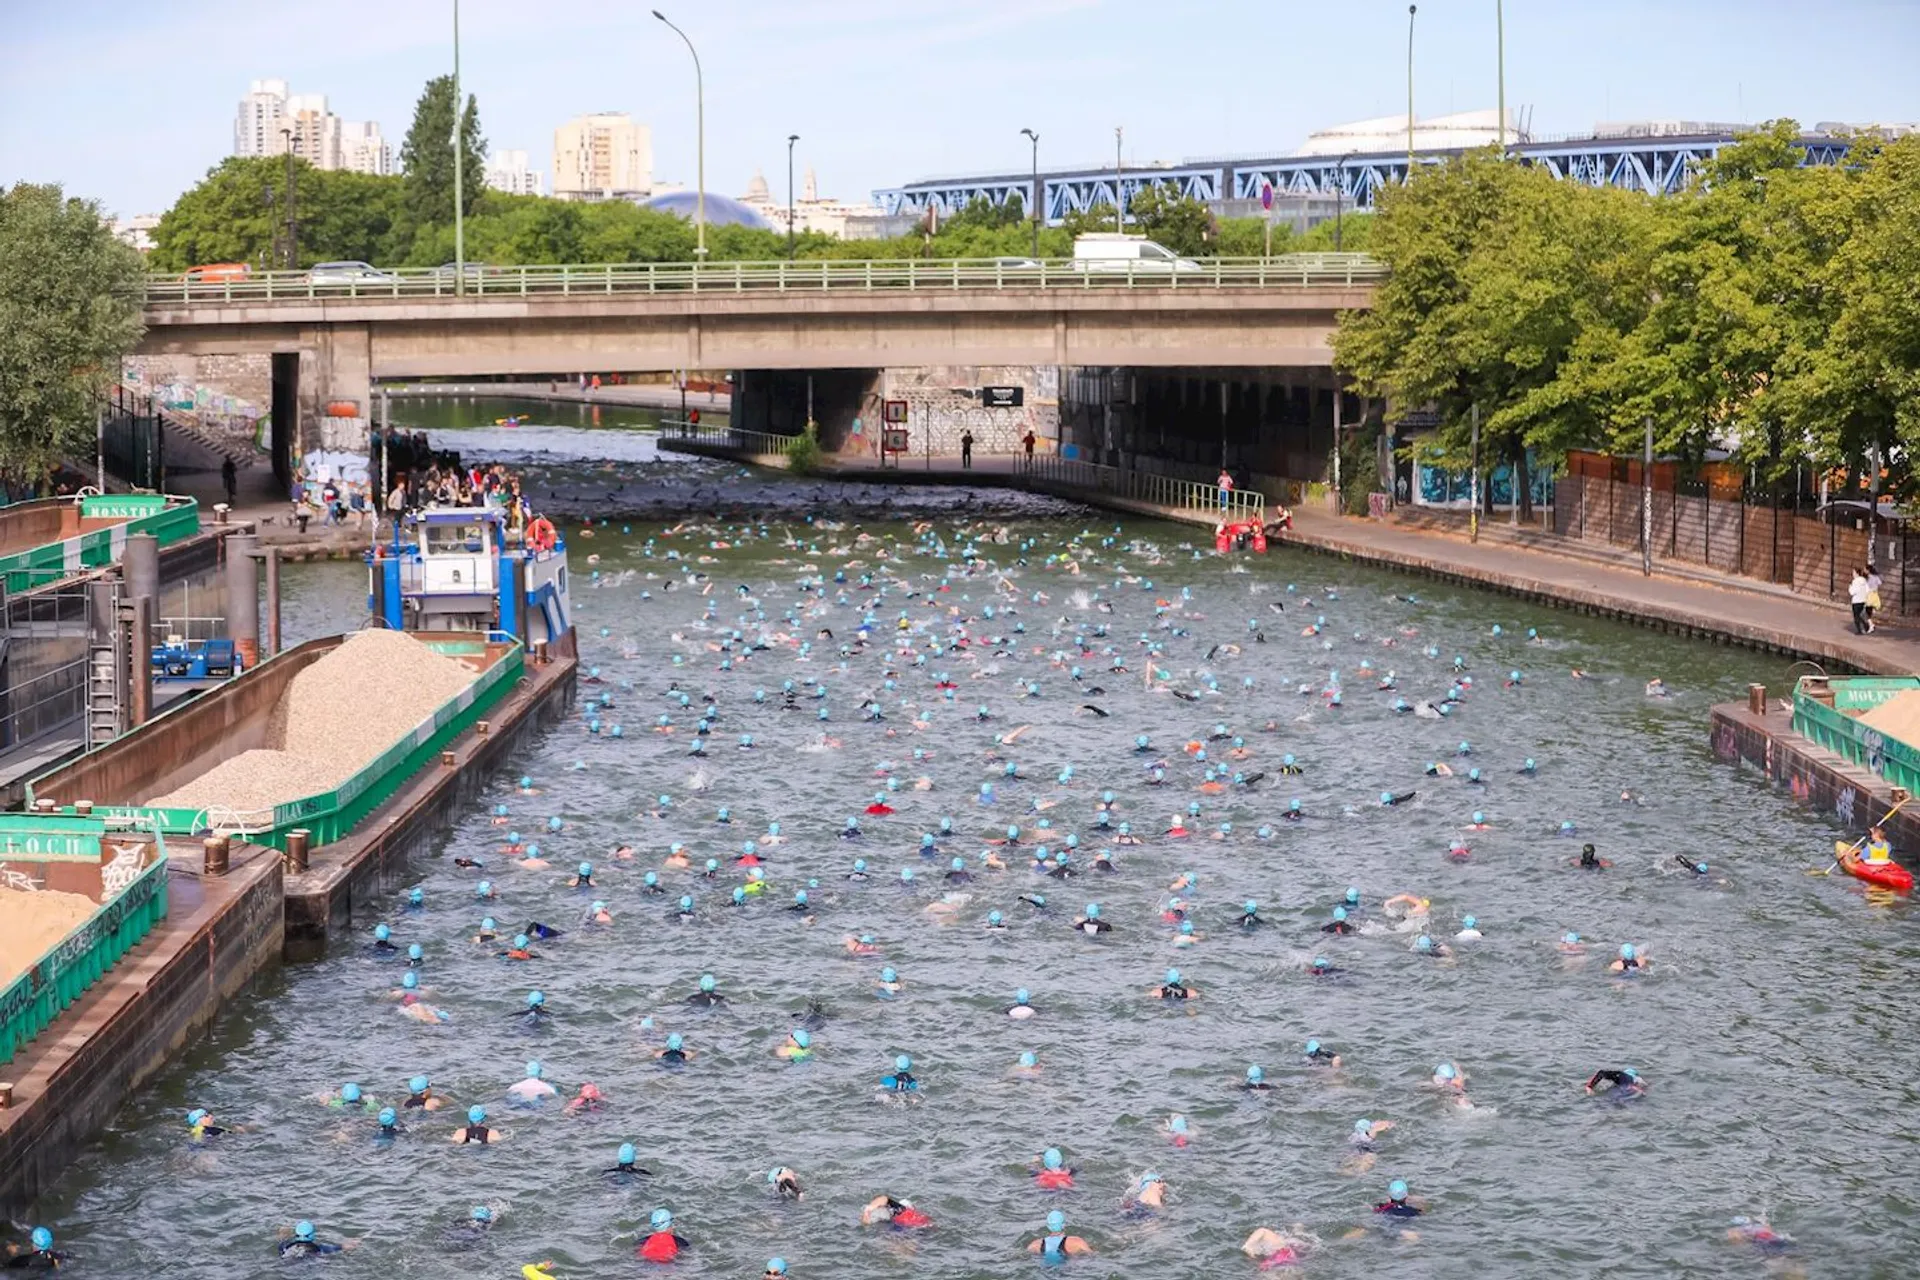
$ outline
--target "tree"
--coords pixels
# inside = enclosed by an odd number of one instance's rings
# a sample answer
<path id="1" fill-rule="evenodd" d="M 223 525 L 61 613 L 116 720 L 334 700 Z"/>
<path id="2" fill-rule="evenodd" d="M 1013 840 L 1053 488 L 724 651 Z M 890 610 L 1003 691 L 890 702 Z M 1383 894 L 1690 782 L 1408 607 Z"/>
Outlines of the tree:
<path id="1" fill-rule="evenodd" d="M 21 183 L 0 195 L 0 480 L 28 485 L 42 484 L 63 455 L 88 452 L 93 426 L 92 397 L 119 378 L 120 362 L 143 334 L 141 312 L 144 269 L 138 253 L 113 236 L 96 203 L 64 196 L 59 186 Z"/>
<path id="2" fill-rule="evenodd" d="M 276 240 L 284 231 L 287 162 L 283 156 L 226 159 L 161 217 L 149 265 L 158 271 L 180 271 L 203 263 L 246 262 L 261 270 L 280 265 L 272 258 Z M 402 260 L 403 254 L 389 256 L 389 244 L 403 215 L 400 180 L 342 171 L 317 171 L 304 160 L 294 159 L 298 264 L 335 260 L 354 260 L 378 263 Z"/>
<path id="3" fill-rule="evenodd" d="M 1136 192 L 1128 202 L 1128 212 L 1134 230 L 1177 254 L 1192 257 L 1211 252 L 1215 231 L 1212 215 L 1204 202 L 1179 194 L 1175 188 L 1162 184 L 1149 184 Z"/>
<path id="4" fill-rule="evenodd" d="M 418 102 L 413 120 L 400 151 L 409 209 L 418 224 L 453 222 L 455 90 L 453 79 L 449 74 L 428 81 Z M 460 125 L 460 143 L 463 155 L 462 178 L 462 213 L 472 216 L 483 189 L 485 141 L 480 131 L 475 97 L 468 95 Z"/>
<path id="5" fill-rule="evenodd" d="M 940 228 L 941 232 L 971 227 L 993 229 L 1024 225 L 1025 219 L 1024 204 L 1015 192 L 1004 202 L 995 203 L 984 196 L 976 196 L 963 208 L 943 221 Z"/>

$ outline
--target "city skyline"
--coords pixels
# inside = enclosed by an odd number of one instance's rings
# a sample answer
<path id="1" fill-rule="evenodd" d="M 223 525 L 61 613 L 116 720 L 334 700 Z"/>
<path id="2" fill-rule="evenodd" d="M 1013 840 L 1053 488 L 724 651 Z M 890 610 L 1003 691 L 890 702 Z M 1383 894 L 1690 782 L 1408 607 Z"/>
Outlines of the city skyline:
<path id="1" fill-rule="evenodd" d="M 1317 128 L 1405 110 L 1406 6 L 1374 0 L 1338 9 L 1218 0 L 1199 21 L 1174 22 L 1144 0 L 929 0 L 909 15 L 880 0 L 776 6 L 768 0 L 721 0 L 671 16 L 698 46 L 706 78 L 706 165 L 710 192 L 743 192 L 756 170 L 784 175 L 786 134 L 800 134 L 798 161 L 826 173 L 850 199 L 931 175 L 1024 168 L 1023 126 L 1040 132 L 1043 167 L 1099 162 L 1123 123 L 1128 164 L 1293 149 Z M 400 7 L 344 0 L 328 16 L 334 29 L 358 32 L 350 55 L 339 40 L 288 40 L 289 18 L 230 0 L 186 0 L 165 10 L 110 11 L 100 0 L 26 0 L 12 17 L 17 73 L 0 86 L 0 182 L 54 181 L 122 216 L 162 211 L 232 150 L 235 103 L 253 78 L 278 77 L 351 105 L 356 118 L 383 121 L 395 156 L 425 81 L 452 68 L 450 3 Z M 1816 20 L 1875 40 L 1808 40 L 1805 9 L 1773 1 L 1563 6 L 1512 0 L 1506 6 L 1507 101 L 1541 134 L 1582 132 L 1599 121 L 1657 118 L 1890 122 L 1920 117 L 1908 84 L 1911 52 L 1920 47 L 1920 7 L 1883 0 L 1836 0 Z M 569 117 L 623 111 L 652 128 L 656 184 L 692 187 L 695 166 L 693 72 L 684 47 L 641 6 L 611 13 L 587 0 L 551 0 L 541 13 L 554 39 L 529 42 L 524 9 L 498 0 L 466 0 L 461 9 L 463 89 L 476 95 L 489 150 L 527 150 L 530 169 L 551 173 L 553 131 Z M 1425 117 L 1492 106 L 1496 95 L 1493 3 L 1423 5 L 1415 43 L 1416 111 Z M 163 111 L 149 106 L 155 50 L 185 42 L 202 65 L 229 69 L 168 83 Z M 1272 56 L 1232 56 L 1265 40 Z"/>

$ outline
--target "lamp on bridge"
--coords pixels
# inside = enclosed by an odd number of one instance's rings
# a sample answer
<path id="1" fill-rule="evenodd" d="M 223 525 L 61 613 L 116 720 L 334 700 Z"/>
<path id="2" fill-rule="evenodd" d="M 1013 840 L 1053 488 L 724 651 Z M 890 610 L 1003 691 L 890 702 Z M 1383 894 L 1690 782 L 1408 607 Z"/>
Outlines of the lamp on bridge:
<path id="1" fill-rule="evenodd" d="M 1039 136 L 1032 128 L 1022 128 L 1021 133 L 1030 140 L 1032 155 L 1032 185 L 1030 193 L 1032 228 L 1032 257 L 1037 261 L 1039 257 L 1039 235 L 1042 199 L 1038 175 L 1037 158 L 1037 147 Z"/>
<path id="2" fill-rule="evenodd" d="M 794 189 L 794 146 L 800 136 L 792 133 L 788 138 L 788 229 L 788 257 L 791 262 L 795 256 L 795 212 Z"/>
<path id="3" fill-rule="evenodd" d="M 1336 165 L 1336 252 L 1342 252 L 1342 214 L 1346 196 L 1344 181 L 1344 166 L 1356 153 L 1349 152 L 1340 157 Z"/>
<path id="4" fill-rule="evenodd" d="M 697 167 L 696 228 L 697 238 L 696 259 L 704 262 L 707 252 L 705 237 L 706 228 L 704 166 L 704 103 L 703 76 L 697 52 L 689 37 L 660 11 L 656 9 L 651 14 L 681 37 L 692 57 L 696 73 Z"/>

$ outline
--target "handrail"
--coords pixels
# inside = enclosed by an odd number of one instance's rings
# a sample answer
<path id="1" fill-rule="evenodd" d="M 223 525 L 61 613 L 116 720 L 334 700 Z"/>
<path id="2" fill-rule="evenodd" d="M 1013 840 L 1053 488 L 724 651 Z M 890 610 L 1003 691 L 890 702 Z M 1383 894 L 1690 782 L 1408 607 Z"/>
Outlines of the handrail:
<path id="1" fill-rule="evenodd" d="M 666 439 L 726 448 L 758 456 L 782 456 L 796 436 L 734 428 L 727 426 L 697 424 L 688 419 L 670 416 L 662 419 L 660 432 Z"/>
<path id="2" fill-rule="evenodd" d="M 656 263 L 469 268 L 462 296 L 452 275 L 439 269 L 397 269 L 337 283 L 308 271 L 265 272 L 234 280 L 200 281 L 174 276 L 151 276 L 144 287 L 147 306 L 272 302 L 414 299 L 466 300 L 577 294 L 926 291 L 1124 288 L 1138 289 L 1354 287 L 1372 284 L 1387 276 L 1386 265 L 1364 254 L 1291 254 L 1265 258 L 1220 258 L 1161 260 L 984 259 L 810 260 L 764 262 Z"/>
<path id="3" fill-rule="evenodd" d="M 1052 455 L 1039 455 L 1026 460 L 1025 473 L 1037 481 L 1106 494 L 1154 506 L 1192 514 L 1206 514 L 1228 522 L 1264 520 L 1266 497 L 1258 491 L 1239 489 L 1224 491 L 1216 485 L 1147 472 L 1130 470 Z"/>

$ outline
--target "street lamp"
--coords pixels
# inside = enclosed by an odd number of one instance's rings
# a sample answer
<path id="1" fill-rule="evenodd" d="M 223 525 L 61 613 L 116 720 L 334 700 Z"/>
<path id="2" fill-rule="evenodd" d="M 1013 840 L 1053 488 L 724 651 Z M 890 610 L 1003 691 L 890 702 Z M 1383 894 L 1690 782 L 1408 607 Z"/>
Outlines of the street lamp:
<path id="1" fill-rule="evenodd" d="M 1123 233 L 1123 221 L 1122 168 L 1123 164 L 1121 151 L 1123 132 L 1122 127 L 1116 126 L 1114 131 L 1116 139 L 1116 180 L 1114 189 L 1116 213 L 1116 234 Z"/>
<path id="2" fill-rule="evenodd" d="M 788 255 L 790 262 L 795 256 L 795 212 L 794 189 L 794 145 L 799 139 L 799 135 L 789 135 L 787 140 L 789 149 L 788 162 Z"/>
<path id="3" fill-rule="evenodd" d="M 1342 252 L 1342 214 L 1346 195 L 1344 183 L 1344 168 L 1347 161 L 1353 157 L 1354 152 L 1348 152 L 1340 157 L 1336 166 L 1337 177 L 1336 194 L 1336 252 Z"/>
<path id="4" fill-rule="evenodd" d="M 1503 0 L 1496 0 L 1497 60 L 1497 103 L 1499 144 L 1503 160 L 1506 155 L 1506 126 L 1504 102 L 1504 11 Z"/>
<path id="5" fill-rule="evenodd" d="M 1030 128 L 1023 128 L 1020 132 L 1030 140 L 1032 153 L 1032 185 L 1030 194 L 1032 225 L 1032 255 L 1036 262 L 1039 258 L 1039 236 L 1042 201 L 1037 164 L 1037 146 L 1040 136 Z"/>
<path id="6" fill-rule="evenodd" d="M 280 131 L 285 143 L 286 172 L 285 177 L 286 190 L 285 201 L 286 234 L 285 269 L 290 271 L 296 269 L 297 261 L 296 184 L 295 153 L 295 130 L 291 127 L 283 127 Z"/>
<path id="7" fill-rule="evenodd" d="M 1413 52 L 1414 22 L 1417 6 L 1410 3 L 1407 65 L 1408 69 L 1407 146 L 1407 180 L 1411 180 L 1414 161 L 1414 133 L 1415 129 Z"/>
<path id="8" fill-rule="evenodd" d="M 464 252 L 464 168 L 463 105 L 460 86 L 459 33 L 459 0 L 453 0 L 453 122 L 451 139 L 454 155 L 455 251 L 455 293 L 462 296 L 465 291 Z"/>
<path id="9" fill-rule="evenodd" d="M 703 76 L 697 52 L 688 35 L 656 9 L 651 11 L 653 16 L 674 31 L 685 43 L 693 60 L 696 73 L 697 151 L 696 229 L 697 233 L 696 258 L 703 260 L 707 254 L 706 237 L 704 165 L 704 101 Z"/>

